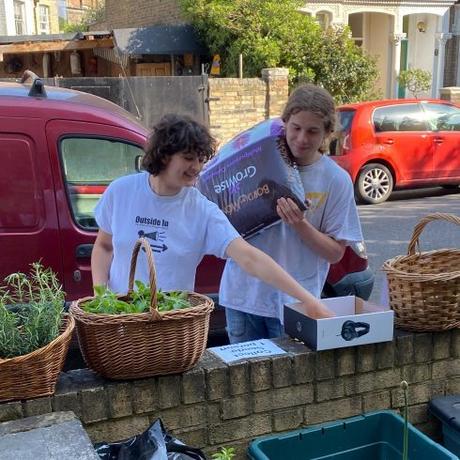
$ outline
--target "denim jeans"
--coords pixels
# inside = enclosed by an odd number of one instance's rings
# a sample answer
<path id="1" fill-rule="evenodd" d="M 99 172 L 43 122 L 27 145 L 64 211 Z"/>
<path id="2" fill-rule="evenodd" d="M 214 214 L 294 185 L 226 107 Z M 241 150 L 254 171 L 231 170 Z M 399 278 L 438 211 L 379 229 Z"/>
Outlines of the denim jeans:
<path id="1" fill-rule="evenodd" d="M 284 335 L 284 328 L 279 319 L 270 317 L 265 317 L 247 313 L 232 309 L 226 308 L 225 310 L 228 336 L 231 344 L 267 338 L 275 338 Z"/>

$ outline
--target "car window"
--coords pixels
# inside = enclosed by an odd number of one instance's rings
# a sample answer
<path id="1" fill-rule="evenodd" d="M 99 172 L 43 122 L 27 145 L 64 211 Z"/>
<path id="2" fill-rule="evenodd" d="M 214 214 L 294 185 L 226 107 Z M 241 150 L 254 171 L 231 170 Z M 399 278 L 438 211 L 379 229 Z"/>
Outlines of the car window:
<path id="1" fill-rule="evenodd" d="M 373 114 L 373 124 L 376 132 L 401 131 L 425 131 L 430 130 L 426 121 L 427 116 L 425 112 L 421 109 L 420 105 L 415 103 L 416 104 L 400 104 L 377 108 Z"/>
<path id="2" fill-rule="evenodd" d="M 431 128 L 434 131 L 460 131 L 460 108 L 446 104 L 428 103 L 422 103 L 423 108 L 427 114 L 427 118 Z"/>
<path id="3" fill-rule="evenodd" d="M 351 128 L 352 122 L 355 114 L 355 110 L 340 110 L 342 111 L 338 111 L 338 116 L 340 124 L 341 129 L 346 133 L 349 133 Z"/>
<path id="4" fill-rule="evenodd" d="M 341 110 L 337 111 L 337 119 L 338 121 L 336 129 L 331 138 L 329 145 L 329 154 L 333 156 L 342 154 L 343 149 L 345 140 L 350 133 L 352 124 L 356 111 L 353 109 L 349 110 Z"/>
<path id="5" fill-rule="evenodd" d="M 122 141 L 97 138 L 73 137 L 68 137 L 61 140 L 60 147 L 60 155 L 65 184 L 74 219 L 77 225 L 86 229 L 96 229 L 97 225 L 94 216 L 94 209 L 100 197 L 109 183 L 118 177 L 136 172 L 139 159 L 143 154 L 143 150 L 139 147 Z"/>

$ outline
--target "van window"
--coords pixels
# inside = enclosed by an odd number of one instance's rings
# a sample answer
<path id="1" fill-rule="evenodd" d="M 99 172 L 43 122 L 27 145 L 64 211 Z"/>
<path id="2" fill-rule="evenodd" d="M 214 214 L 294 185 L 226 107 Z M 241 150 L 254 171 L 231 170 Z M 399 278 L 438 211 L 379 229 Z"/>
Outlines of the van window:
<path id="1" fill-rule="evenodd" d="M 25 231 L 34 231 L 41 224 L 40 217 L 44 213 L 43 206 L 43 195 L 36 171 L 33 152 L 33 145 L 28 138 L 9 134 L 0 134 L 0 159 L 1 163 L 0 174 L 0 225 L 0 231 Z"/>
<path id="2" fill-rule="evenodd" d="M 143 150 L 139 147 L 122 141 L 97 138 L 73 137 L 68 137 L 61 140 L 60 148 L 62 168 L 68 196 L 74 219 L 77 225 L 85 229 L 98 229 L 94 216 L 94 209 L 100 197 L 109 183 L 118 177 L 136 172 L 139 158 L 143 155 Z"/>
<path id="3" fill-rule="evenodd" d="M 428 126 L 426 120 L 427 117 L 419 105 L 420 104 L 401 104 L 383 107 L 375 109 L 373 116 L 373 123 L 376 132 L 401 131 L 428 131 Z"/>

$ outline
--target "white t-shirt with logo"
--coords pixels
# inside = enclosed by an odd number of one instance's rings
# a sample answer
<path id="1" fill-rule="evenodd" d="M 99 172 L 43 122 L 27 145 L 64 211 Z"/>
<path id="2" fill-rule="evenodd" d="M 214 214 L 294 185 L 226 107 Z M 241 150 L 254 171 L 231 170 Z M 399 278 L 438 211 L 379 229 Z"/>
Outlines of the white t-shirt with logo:
<path id="1" fill-rule="evenodd" d="M 112 236 L 113 250 L 113 258 L 110 269 L 108 286 L 113 292 L 126 293 L 128 288 L 128 280 L 131 256 L 135 241 L 141 236 L 145 236 L 153 250 L 157 275 L 157 288 L 164 290 L 194 290 L 196 268 L 204 255 L 209 254 L 224 258 L 229 243 L 240 236 L 217 206 L 204 197 L 195 187 L 185 187 L 175 196 L 159 196 L 149 187 L 149 173 L 140 173 L 122 177 L 112 182 L 104 193 L 95 209 L 96 221 L 101 229 Z M 149 279 L 145 254 L 141 249 L 138 258 L 135 278 L 147 283 Z"/>
<path id="2" fill-rule="evenodd" d="M 306 198 L 312 203 L 305 215 L 308 220 L 316 229 L 338 241 L 357 242 L 363 239 L 357 210 L 354 199 L 353 185 L 347 172 L 340 167 L 328 157 L 324 155 L 314 164 L 299 168 Z M 306 245 L 300 238 L 297 232 L 287 224 L 282 222 L 267 229 L 261 233 L 249 239 L 249 243 L 257 247 L 272 257 L 304 287 L 315 296 L 319 298 L 329 270 L 329 263 Z M 283 320 L 283 305 L 296 300 L 256 278 L 247 274 L 230 258 L 226 263 L 220 287 L 219 302 L 223 306 L 249 313 L 267 317 L 274 317 Z"/>

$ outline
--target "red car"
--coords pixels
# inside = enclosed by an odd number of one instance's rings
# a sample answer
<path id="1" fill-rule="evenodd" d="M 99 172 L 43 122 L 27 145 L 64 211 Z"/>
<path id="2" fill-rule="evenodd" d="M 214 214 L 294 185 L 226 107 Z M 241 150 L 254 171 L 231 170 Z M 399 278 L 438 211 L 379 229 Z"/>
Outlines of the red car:
<path id="1" fill-rule="evenodd" d="M 108 184 L 119 176 L 136 172 L 148 132 L 133 116 L 113 103 L 89 94 L 61 88 L 45 87 L 37 76 L 30 74 L 32 81 L 30 85 L 15 83 L 0 83 L 0 194 L 0 282 L 8 274 L 19 271 L 28 271 L 30 263 L 40 260 L 55 271 L 63 284 L 68 301 L 92 294 L 90 258 L 97 231 L 93 208 Z M 364 245 L 358 244 L 354 249 L 348 249 L 343 261 L 332 267 L 328 280 L 337 293 L 343 293 L 345 289 L 356 289 L 363 298 L 368 298 L 373 284 L 373 275 L 368 266 Z M 213 257 L 205 257 L 198 269 L 195 290 L 216 296 L 224 262 Z"/>
<path id="2" fill-rule="evenodd" d="M 331 158 L 348 171 L 354 183 L 356 198 L 360 201 L 373 204 L 385 202 L 394 189 L 439 185 L 449 188 L 456 188 L 460 183 L 460 107 L 447 101 L 430 99 L 423 100 L 409 99 L 398 99 L 366 102 L 339 106 L 338 112 L 341 128 L 337 133 L 330 147 Z"/>

